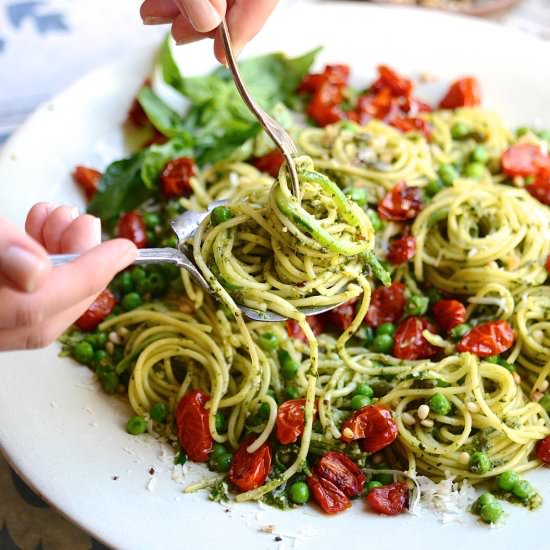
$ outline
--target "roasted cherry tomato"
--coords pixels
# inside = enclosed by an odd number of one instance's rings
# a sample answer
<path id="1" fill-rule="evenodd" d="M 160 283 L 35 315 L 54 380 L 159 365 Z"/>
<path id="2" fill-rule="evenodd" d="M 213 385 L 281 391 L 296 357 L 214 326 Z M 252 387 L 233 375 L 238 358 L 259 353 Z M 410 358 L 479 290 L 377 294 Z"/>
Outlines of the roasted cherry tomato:
<path id="1" fill-rule="evenodd" d="M 307 339 L 304 333 L 301 329 L 297 321 L 290 319 L 286 323 L 286 328 L 288 336 L 290 337 L 299 339 L 306 343 L 307 343 Z M 310 316 L 306 318 L 309 325 L 316 336 L 322 333 L 324 329 L 324 322 L 320 315 L 316 316 Z"/>
<path id="2" fill-rule="evenodd" d="M 323 315 L 323 319 L 328 323 L 338 328 L 342 332 L 346 330 L 352 323 L 355 317 L 355 305 L 359 298 L 353 298 L 353 299 L 337 307 Z"/>
<path id="3" fill-rule="evenodd" d="M 209 415 L 208 410 L 204 407 L 210 398 L 207 394 L 199 390 L 192 390 L 183 395 L 178 404 L 176 412 L 176 424 L 178 432 L 178 438 L 181 446 L 190 459 L 196 462 L 206 462 L 213 447 L 213 440 L 210 433 L 209 426 Z"/>
<path id="4" fill-rule="evenodd" d="M 142 216 L 136 212 L 128 212 L 121 217 L 118 224 L 117 233 L 117 237 L 128 239 L 134 243 L 137 248 L 144 248 L 148 245 L 146 229 Z"/>
<path id="5" fill-rule="evenodd" d="M 399 106 L 399 101 L 393 96 L 388 88 L 385 88 L 376 93 L 368 93 L 360 96 L 357 102 L 356 111 L 356 118 L 359 123 L 365 124 L 372 119 L 379 119 L 388 122 L 403 114 Z"/>
<path id="6" fill-rule="evenodd" d="M 279 443 L 287 445 L 295 442 L 302 436 L 305 422 L 305 413 L 304 409 L 306 401 L 305 399 L 296 399 L 283 402 L 278 408 L 276 424 L 276 436 Z"/>
<path id="7" fill-rule="evenodd" d="M 328 80 L 332 83 L 338 85 L 343 86 L 347 85 L 350 72 L 349 66 L 341 64 L 335 64 L 333 65 L 327 65 L 322 73 L 314 73 L 306 75 L 298 88 L 298 92 L 304 92 L 312 94 L 318 90 L 324 82 Z"/>
<path id="8" fill-rule="evenodd" d="M 503 320 L 499 320 L 480 324 L 473 328 L 463 336 L 456 348 L 458 352 L 469 352 L 482 357 L 486 357 L 499 354 L 507 350 L 513 345 L 515 338 L 514 330 L 508 322 Z"/>
<path id="9" fill-rule="evenodd" d="M 410 187 L 404 182 L 399 182 L 387 193 L 378 206 L 378 212 L 383 219 L 395 221 L 404 221 L 414 219 L 422 208 L 421 191 L 416 187 Z"/>
<path id="10" fill-rule="evenodd" d="M 550 169 L 550 157 L 542 152 L 541 147 L 535 144 L 523 142 L 515 144 L 508 148 L 501 156 L 501 165 L 502 171 L 511 177 L 521 176 L 522 177 L 537 176 L 542 172 Z"/>
<path id="11" fill-rule="evenodd" d="M 404 133 L 416 131 L 422 133 L 427 140 L 431 139 L 432 130 L 430 125 L 428 121 L 418 117 L 399 117 L 395 118 L 391 121 L 391 125 L 399 130 Z"/>
<path id="12" fill-rule="evenodd" d="M 416 240 L 414 236 L 409 235 L 395 239 L 391 242 L 387 256 L 388 261 L 394 265 L 401 265 L 407 262 L 413 258 L 416 252 Z"/>
<path id="13" fill-rule="evenodd" d="M 539 176 L 535 182 L 531 184 L 526 186 L 525 189 L 535 198 L 540 202 L 546 205 L 550 206 L 550 173 L 548 176 L 544 175 Z"/>
<path id="14" fill-rule="evenodd" d="M 371 301 L 369 307 L 365 320 L 366 324 L 372 327 L 377 327 L 382 324 L 387 322 L 394 323 L 402 316 L 406 303 L 405 290 L 405 285 L 401 283 L 393 283 L 388 287 L 379 287 L 374 290 L 371 297 Z"/>
<path id="15" fill-rule="evenodd" d="M 116 300 L 113 294 L 107 289 L 106 289 L 101 292 L 90 306 L 74 324 L 81 330 L 86 331 L 90 331 L 96 328 L 113 310 L 116 304 Z"/>
<path id="16" fill-rule="evenodd" d="M 408 504 L 408 488 L 406 484 L 402 482 L 396 482 L 371 489 L 367 497 L 368 503 L 375 512 L 386 515 L 397 515 L 401 513 Z"/>
<path id="17" fill-rule="evenodd" d="M 315 467 L 314 472 L 320 478 L 328 481 L 340 489 L 347 497 L 351 498 L 357 496 L 363 489 L 366 480 L 365 476 L 361 470 L 348 456 L 341 452 L 331 451 L 324 454 Z"/>
<path id="18" fill-rule="evenodd" d="M 128 113 L 128 119 L 132 122 L 134 126 L 141 128 L 146 126 L 149 124 L 149 120 L 145 112 L 136 97 L 133 101 Z M 143 87 L 151 87 L 151 81 L 148 77 L 143 83 Z"/>
<path id="19" fill-rule="evenodd" d="M 411 80 L 404 78 L 388 66 L 382 65 L 376 67 L 379 75 L 377 80 L 371 85 L 371 90 L 378 92 L 383 89 L 389 89 L 392 95 L 396 97 L 408 97 L 412 92 L 413 86 Z"/>
<path id="20" fill-rule="evenodd" d="M 432 307 L 432 313 L 439 327 L 441 327 L 445 332 L 449 332 L 454 327 L 465 322 L 466 309 L 462 303 L 457 300 L 451 299 L 443 299 L 437 301 Z"/>
<path id="21" fill-rule="evenodd" d="M 194 159 L 187 157 L 180 157 L 167 163 L 162 172 L 160 178 L 161 188 L 164 195 L 169 198 L 176 198 L 189 195 L 192 191 L 190 178 L 196 174 Z"/>
<path id="22" fill-rule="evenodd" d="M 329 481 L 319 477 L 314 473 L 306 479 L 313 496 L 313 498 L 325 513 L 330 514 L 335 514 L 343 511 L 352 506 L 348 497 L 335 485 Z"/>
<path id="23" fill-rule="evenodd" d="M 355 412 L 352 416 L 343 422 L 341 439 L 347 443 L 356 440 L 363 440 L 362 443 L 364 450 L 371 453 L 375 453 L 391 444 L 397 437 L 398 432 L 397 425 L 389 410 L 376 405 L 368 405 Z"/>
<path id="24" fill-rule="evenodd" d="M 481 101 L 481 91 L 479 83 L 474 77 L 464 77 L 452 83 L 445 96 L 440 102 L 439 107 L 443 109 L 455 109 L 461 107 L 472 107 L 480 105 Z"/>
<path id="25" fill-rule="evenodd" d="M 238 488 L 242 492 L 254 489 L 262 485 L 265 481 L 271 469 L 272 454 L 270 444 L 264 443 L 259 449 L 252 453 L 247 452 L 247 447 L 254 442 L 255 437 L 251 436 L 243 441 L 234 455 L 228 475 L 230 482 Z"/>
<path id="26" fill-rule="evenodd" d="M 417 316 L 410 316 L 400 323 L 395 332 L 392 353 L 396 358 L 414 360 L 428 358 L 433 356 L 438 352 L 438 348 L 430 344 L 421 333 L 426 329 L 435 334 L 436 330 L 425 317 Z"/>
<path id="27" fill-rule="evenodd" d="M 77 184 L 84 192 L 87 200 L 90 200 L 94 195 L 97 190 L 98 184 L 102 177 L 102 173 L 94 169 L 78 165 L 75 169 L 72 175 L 74 180 Z"/>
<path id="28" fill-rule="evenodd" d="M 265 172 L 275 178 L 278 176 L 280 169 L 284 162 L 284 157 L 280 151 L 281 150 L 276 149 L 260 157 L 256 157 L 251 160 L 251 164 L 256 167 L 260 171 Z"/>
<path id="29" fill-rule="evenodd" d="M 538 442 L 536 448 L 536 455 L 538 459 L 547 464 L 550 464 L 550 436 L 546 436 L 546 437 Z"/>

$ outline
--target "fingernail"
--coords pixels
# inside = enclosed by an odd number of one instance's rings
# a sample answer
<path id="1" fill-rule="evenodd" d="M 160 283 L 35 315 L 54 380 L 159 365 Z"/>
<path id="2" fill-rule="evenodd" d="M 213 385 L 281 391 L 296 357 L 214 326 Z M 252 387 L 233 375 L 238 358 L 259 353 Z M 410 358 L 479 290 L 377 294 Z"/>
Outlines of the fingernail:
<path id="1" fill-rule="evenodd" d="M 36 289 L 40 279 L 50 266 L 49 262 L 44 258 L 37 256 L 28 250 L 18 246 L 13 245 L 0 253 L 0 272 L 20 288 L 27 292 L 32 292 Z"/>
<path id="2" fill-rule="evenodd" d="M 102 232 L 101 221 L 98 217 L 94 217 L 93 224 L 93 237 L 94 241 L 100 244 L 102 239 Z"/>
<path id="3" fill-rule="evenodd" d="M 175 0 L 178 7 L 182 12 L 186 14 L 194 28 L 200 32 L 207 32 L 212 30 L 218 26 L 221 22 L 221 17 L 212 4 L 206 0 Z"/>
<path id="4" fill-rule="evenodd" d="M 156 16 L 145 16 L 142 20 L 144 25 L 159 25 L 172 23 L 173 20 L 169 18 L 160 17 Z"/>

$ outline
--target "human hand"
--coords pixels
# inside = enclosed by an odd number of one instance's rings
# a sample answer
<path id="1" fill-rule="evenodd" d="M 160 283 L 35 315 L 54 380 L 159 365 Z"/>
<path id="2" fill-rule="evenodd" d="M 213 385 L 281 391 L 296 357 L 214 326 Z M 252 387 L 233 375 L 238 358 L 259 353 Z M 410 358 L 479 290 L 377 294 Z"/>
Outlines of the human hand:
<path id="1" fill-rule="evenodd" d="M 39 203 L 30 210 L 25 223 L 26 234 L 0 218 L 0 333 L 0 350 L 25 349 L 44 347 L 53 341 L 84 312 L 117 272 L 123 269 L 135 259 L 137 251 L 133 243 L 124 239 L 111 240 L 101 244 L 101 227 L 99 219 L 89 215 L 78 215 L 78 210 L 66 206 L 56 207 L 47 203 Z M 83 253 L 81 257 L 69 264 L 52 269 L 47 253 Z"/>
<path id="2" fill-rule="evenodd" d="M 214 51 L 216 56 L 221 63 L 225 63 L 225 57 L 221 37 L 216 29 L 225 15 L 235 52 L 238 53 L 248 41 L 254 37 L 261 28 L 277 4 L 278 0 L 145 0 L 141 7 L 140 13 L 145 24 L 172 24 L 172 34 L 177 44 L 184 44 L 200 40 L 207 37 L 214 38 Z"/>

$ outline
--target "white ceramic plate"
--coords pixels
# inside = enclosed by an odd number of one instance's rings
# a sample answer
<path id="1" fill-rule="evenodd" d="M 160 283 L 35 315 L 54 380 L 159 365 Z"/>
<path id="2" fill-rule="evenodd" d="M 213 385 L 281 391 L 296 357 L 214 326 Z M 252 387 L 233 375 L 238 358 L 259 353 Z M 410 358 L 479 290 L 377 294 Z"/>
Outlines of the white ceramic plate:
<path id="1" fill-rule="evenodd" d="M 366 512 L 363 503 L 358 500 L 351 511 L 335 517 L 324 517 L 312 507 L 287 513 L 251 505 L 222 506 L 209 502 L 204 494 L 187 496 L 171 477 L 171 457 L 157 441 L 127 435 L 123 426 L 130 412 L 127 405 L 99 392 L 88 369 L 58 358 L 57 344 L 45 350 L 0 355 L 0 442 L 3 451 L 24 478 L 49 501 L 75 522 L 111 546 L 134 549 L 211 548 L 316 548 L 359 547 L 427 549 L 459 546 L 463 548 L 516 548 L 528 540 L 531 547 L 546 548 L 547 506 L 534 513 L 507 504 L 507 526 L 496 530 L 477 525 L 473 516 L 465 515 L 463 524 L 443 525 L 426 511 L 420 518 L 409 515 L 386 519 Z M 294 55 L 319 44 L 327 45 L 320 61 L 348 62 L 365 83 L 373 76 L 375 64 L 384 62 L 409 75 L 425 70 L 447 80 L 469 73 L 480 78 L 487 104 L 502 113 L 511 125 L 534 122 L 550 128 L 550 45 L 517 32 L 481 22 L 418 9 L 386 8 L 341 3 L 312 5 L 276 13 L 263 31 L 247 49 L 246 55 L 282 49 Z M 0 215 L 22 225 L 27 209 L 38 200 L 84 205 L 68 175 L 77 162 L 101 167 L 124 152 L 120 127 L 132 97 L 151 66 L 152 52 L 144 52 L 93 73 L 41 108 L 5 146 L 0 157 Z M 197 73 L 205 72 L 213 65 L 209 43 L 179 49 L 185 70 Z M 545 497 L 550 496 L 550 474 L 540 470 L 529 476 Z M 442 94 L 444 82 L 423 88 L 426 99 Z"/>

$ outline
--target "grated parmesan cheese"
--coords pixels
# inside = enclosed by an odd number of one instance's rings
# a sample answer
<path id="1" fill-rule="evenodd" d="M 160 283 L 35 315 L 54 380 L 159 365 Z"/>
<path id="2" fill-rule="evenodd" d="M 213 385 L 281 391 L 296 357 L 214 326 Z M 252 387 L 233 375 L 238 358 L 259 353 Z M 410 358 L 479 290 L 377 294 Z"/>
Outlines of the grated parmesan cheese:
<path id="1" fill-rule="evenodd" d="M 146 486 L 146 488 L 149 492 L 153 492 L 156 486 L 157 482 L 157 478 L 155 477 L 151 477 L 148 482 Z"/>

